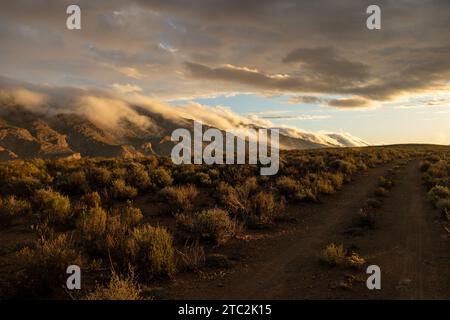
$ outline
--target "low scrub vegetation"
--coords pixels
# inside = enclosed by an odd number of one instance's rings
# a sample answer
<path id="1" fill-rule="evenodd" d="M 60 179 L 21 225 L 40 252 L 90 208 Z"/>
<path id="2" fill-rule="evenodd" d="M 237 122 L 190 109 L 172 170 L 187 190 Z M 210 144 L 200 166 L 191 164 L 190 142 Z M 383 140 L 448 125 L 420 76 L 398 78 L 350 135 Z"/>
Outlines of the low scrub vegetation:
<path id="1" fill-rule="evenodd" d="M 110 280 L 108 284 L 104 286 L 97 286 L 94 292 L 91 293 L 86 296 L 86 300 L 141 300 L 141 290 L 139 285 L 135 277 L 134 272 L 130 272 L 127 276 L 119 276 L 116 272 L 112 272 Z"/>
<path id="2" fill-rule="evenodd" d="M 321 262 L 329 266 L 348 267 L 358 268 L 362 266 L 366 263 L 365 259 L 361 257 L 358 253 L 354 252 L 346 252 L 342 244 L 337 245 L 333 243 L 330 244 L 321 252 L 320 259 Z"/>
<path id="3" fill-rule="evenodd" d="M 423 172 L 422 177 L 425 185 L 428 190 L 427 196 L 430 201 L 441 213 L 446 223 L 447 231 L 450 227 L 450 152 L 445 153 L 437 153 L 427 155 L 420 165 L 420 170 Z"/>
<path id="4" fill-rule="evenodd" d="M 66 267 L 71 264 L 86 265 L 86 277 L 94 280 L 82 295 L 86 299 L 142 299 L 139 283 L 151 283 L 174 277 L 178 271 L 198 271 L 212 262 L 212 250 L 226 250 L 242 239 L 253 229 L 276 229 L 279 222 L 289 222 L 293 204 L 301 216 L 301 206 L 306 202 L 321 202 L 330 194 L 335 193 L 362 171 L 395 160 L 408 158 L 413 151 L 401 147 L 363 148 L 281 151 L 280 156 L 280 169 L 276 176 L 260 176 L 257 165 L 174 165 L 168 157 L 116 158 L 99 158 L 28 160 L 0 162 L 0 218 L 3 228 L 12 228 L 21 223 L 33 236 L 35 242 L 16 252 L 20 265 L 18 275 L 14 274 L 12 283 L 26 294 L 47 298 L 69 298 L 61 289 Z M 430 198 L 442 212 L 448 212 L 449 202 L 444 188 L 448 188 L 448 162 L 444 165 L 441 159 L 429 159 L 423 163 L 424 181 L 429 184 Z M 357 266 L 364 263 L 364 259 L 338 245 L 330 245 L 322 254 L 322 260 L 331 265 Z M 385 196 L 392 184 L 390 175 L 380 178 L 377 196 L 363 206 L 369 210 L 360 218 L 369 226 L 373 218 L 370 213 L 380 206 L 380 197 Z M 112 275 L 105 279 L 105 272 Z"/>

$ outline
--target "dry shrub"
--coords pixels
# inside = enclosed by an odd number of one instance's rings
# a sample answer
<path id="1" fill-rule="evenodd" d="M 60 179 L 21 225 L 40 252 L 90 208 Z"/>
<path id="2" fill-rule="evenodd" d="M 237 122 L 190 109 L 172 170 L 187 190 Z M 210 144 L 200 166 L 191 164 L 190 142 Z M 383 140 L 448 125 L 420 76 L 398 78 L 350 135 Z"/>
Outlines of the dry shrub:
<path id="1" fill-rule="evenodd" d="M 331 243 L 322 251 L 320 256 L 320 260 L 324 263 L 331 266 L 337 266 L 342 265 L 345 261 L 345 252 L 344 248 L 342 244 L 338 245 Z"/>
<path id="2" fill-rule="evenodd" d="M 147 170 L 146 169 L 143 165 L 134 163 L 128 170 L 128 174 L 127 179 L 128 182 L 139 190 L 143 191 L 148 189 L 151 185 L 151 182 L 150 177 Z"/>
<path id="3" fill-rule="evenodd" d="M 81 232 L 83 239 L 89 242 L 96 240 L 103 236 L 105 232 L 106 228 L 107 215 L 105 211 L 100 206 L 95 206 L 81 213 L 77 223 L 78 230 Z"/>
<path id="4" fill-rule="evenodd" d="M 227 211 L 217 208 L 206 210 L 198 214 L 194 217 L 193 230 L 196 233 L 203 239 L 209 239 L 220 245 L 224 244 L 235 235 L 236 229 L 236 223 L 231 220 Z"/>
<path id="5" fill-rule="evenodd" d="M 130 272 L 128 275 L 124 276 L 119 275 L 113 271 L 109 282 L 106 286 L 103 287 L 97 286 L 96 290 L 85 297 L 88 300 L 141 300 L 141 290 L 137 282 L 135 277 L 134 272 Z"/>
<path id="6" fill-rule="evenodd" d="M 142 221 L 143 217 L 142 210 L 133 206 L 132 202 L 128 201 L 126 206 L 120 209 L 121 223 L 127 226 L 128 228 L 132 228 L 136 226 Z"/>
<path id="7" fill-rule="evenodd" d="M 318 193 L 327 194 L 331 194 L 335 192 L 335 189 L 332 182 L 328 179 L 322 176 L 318 176 L 316 180 L 314 185 Z"/>
<path id="8" fill-rule="evenodd" d="M 273 224 L 276 220 L 284 215 L 285 205 L 285 200 L 282 198 L 277 200 L 275 196 L 272 192 L 261 191 L 254 197 L 253 206 L 253 211 L 245 217 L 246 222 L 251 226 L 267 226 Z"/>
<path id="9" fill-rule="evenodd" d="M 315 201 L 316 198 L 311 189 L 306 187 L 301 183 L 297 181 L 290 177 L 283 176 L 277 179 L 276 183 L 276 187 L 282 195 L 284 195 L 288 200 L 297 201 L 306 201 L 311 200 Z"/>
<path id="10" fill-rule="evenodd" d="M 191 212 L 194 208 L 194 202 L 199 193 L 197 189 L 194 185 L 188 184 L 190 185 L 175 186 L 171 186 L 163 188 L 160 192 L 160 196 L 167 201 L 171 213 L 184 212 Z"/>
<path id="11" fill-rule="evenodd" d="M 144 276 L 149 279 L 161 276 L 173 277 L 176 271 L 175 265 L 173 241 L 170 233 L 165 228 L 159 227 L 154 227 L 149 225 L 145 225 L 133 230 L 132 237 L 137 249 L 137 255 L 136 259 L 139 269 Z"/>
<path id="12" fill-rule="evenodd" d="M 168 171 L 164 168 L 160 167 L 162 168 L 151 169 L 149 173 L 152 185 L 155 189 L 159 189 L 172 185 L 173 181 L 173 179 L 169 171 Z"/>
<path id="13" fill-rule="evenodd" d="M 92 192 L 82 196 L 79 201 L 81 205 L 87 207 L 87 208 L 91 208 L 99 206 L 101 206 L 101 198 L 98 192 Z"/>
<path id="14" fill-rule="evenodd" d="M 132 199 L 136 197 L 138 193 L 137 189 L 131 186 L 127 185 L 125 181 L 122 179 L 117 179 L 113 181 L 112 186 L 111 193 L 112 195 L 115 199 L 120 201 Z"/>
<path id="15" fill-rule="evenodd" d="M 344 176 L 343 174 L 339 172 L 333 173 L 329 172 L 325 172 L 323 175 L 325 179 L 327 179 L 331 184 L 334 190 L 340 190 L 344 183 Z"/>
<path id="16" fill-rule="evenodd" d="M 192 245 L 185 244 L 181 250 L 176 250 L 177 256 L 176 254 L 177 260 L 177 265 L 179 270 L 185 270 L 196 271 L 200 269 L 205 264 L 206 258 L 205 252 L 203 246 L 200 245 L 198 241 L 195 241 Z"/>
<path id="17" fill-rule="evenodd" d="M 359 255 L 358 253 L 353 252 L 348 256 L 346 258 L 346 264 L 348 267 L 359 268 L 363 266 L 366 262 L 364 258 Z"/>
<path id="18" fill-rule="evenodd" d="M 358 268 L 362 266 L 366 263 L 365 259 L 361 257 L 357 252 L 351 252 L 348 256 L 346 253 L 342 244 L 338 245 L 331 243 L 322 251 L 320 257 L 320 261 L 325 264 L 331 266 Z"/>
<path id="19" fill-rule="evenodd" d="M 428 193 L 428 197 L 432 203 L 436 205 L 440 199 L 450 199 L 450 190 L 446 187 L 438 185 L 430 189 L 430 190 Z"/>
<path id="20" fill-rule="evenodd" d="M 246 215 L 250 214 L 252 210 L 252 204 L 251 197 L 255 194 L 258 187 L 257 181 L 255 177 L 251 177 L 246 179 L 242 184 L 238 184 L 236 187 L 232 187 L 232 186 L 225 182 L 220 182 L 217 191 L 219 196 L 219 200 L 227 209 L 231 213 L 235 215 L 241 214 Z"/>
<path id="21" fill-rule="evenodd" d="M 44 219 L 52 223 L 63 224 L 68 223 L 72 215 L 70 202 L 68 197 L 60 194 L 54 191 L 50 189 L 40 189 L 35 192 L 33 199 L 33 201 L 36 211 L 41 214 Z"/>
<path id="22" fill-rule="evenodd" d="M 28 215 L 31 211 L 31 205 L 28 201 L 23 199 L 19 199 L 14 196 L 9 196 L 5 199 L 0 198 L 0 221 L 4 224 L 10 224 L 13 219 L 17 217 L 24 216 Z"/>
<path id="23" fill-rule="evenodd" d="M 20 260 L 19 285 L 21 288 L 32 294 L 45 294 L 58 290 L 65 284 L 65 280 L 67 276 L 66 271 L 67 267 L 71 265 L 77 265 L 81 266 L 82 261 L 79 255 L 73 248 L 71 239 L 66 234 L 61 234 L 51 239 L 40 238 L 34 248 L 27 247 L 18 252 L 18 256 Z"/>
<path id="24" fill-rule="evenodd" d="M 112 179 L 112 174 L 108 169 L 101 167 L 94 167 L 89 169 L 88 174 L 88 178 L 92 185 L 94 185 L 98 187 L 105 187 L 110 184 L 110 183 Z"/>

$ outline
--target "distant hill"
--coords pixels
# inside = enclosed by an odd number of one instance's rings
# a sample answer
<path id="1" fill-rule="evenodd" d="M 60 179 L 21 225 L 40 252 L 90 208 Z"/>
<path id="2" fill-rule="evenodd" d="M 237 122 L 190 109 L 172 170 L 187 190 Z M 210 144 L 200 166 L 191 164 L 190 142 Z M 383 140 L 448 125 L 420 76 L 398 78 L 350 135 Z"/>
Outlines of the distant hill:
<path id="1" fill-rule="evenodd" d="M 143 127 L 124 119 L 113 127 L 101 126 L 90 121 L 88 117 L 77 113 L 59 113 L 49 115 L 32 111 L 20 105 L 0 106 L 0 160 L 7 160 L 19 158 L 41 158 L 79 156 L 124 157 L 131 157 L 153 155 L 169 155 L 174 144 L 170 139 L 171 133 L 177 128 L 183 127 L 193 132 L 193 119 L 182 119 L 174 120 L 161 114 L 151 112 L 146 109 L 136 106 L 132 106 L 139 115 L 144 117 L 151 126 Z M 367 144 L 361 140 L 345 134 L 320 134 L 292 132 L 288 129 L 280 128 L 280 147 L 284 149 L 305 149 L 329 147 L 346 147 L 363 146 Z M 242 124 L 243 129 L 251 126 Z"/>

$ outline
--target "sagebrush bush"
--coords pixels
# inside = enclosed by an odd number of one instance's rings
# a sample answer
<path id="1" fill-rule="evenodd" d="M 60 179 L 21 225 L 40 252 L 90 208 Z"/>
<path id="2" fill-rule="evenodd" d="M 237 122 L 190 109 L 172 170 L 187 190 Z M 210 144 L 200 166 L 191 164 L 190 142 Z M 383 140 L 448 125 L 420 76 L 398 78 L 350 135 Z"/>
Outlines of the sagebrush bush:
<path id="1" fill-rule="evenodd" d="M 90 208 L 83 212 L 81 214 L 77 222 L 77 229 L 81 232 L 83 240 L 90 242 L 98 239 L 104 235 L 106 227 L 107 214 L 105 210 L 98 206 Z"/>
<path id="2" fill-rule="evenodd" d="M 205 264 L 206 258 L 205 252 L 203 246 L 200 245 L 198 241 L 197 241 L 190 245 L 186 244 L 181 249 L 176 251 L 177 270 L 188 270 L 195 271 L 200 269 Z"/>
<path id="3" fill-rule="evenodd" d="M 137 247 L 137 253 L 136 262 L 137 260 L 139 270 L 148 278 L 152 278 L 162 276 L 173 277 L 176 271 L 175 265 L 173 241 L 170 233 L 165 228 L 159 227 L 154 227 L 149 225 L 145 225 L 138 228 L 135 228 L 132 235 Z"/>
<path id="4" fill-rule="evenodd" d="M 315 181 L 314 185 L 317 191 L 317 192 L 325 194 L 331 194 L 335 192 L 335 189 L 332 182 L 328 179 L 322 176 L 318 176 L 316 180 Z"/>
<path id="5" fill-rule="evenodd" d="M 101 206 L 101 198 L 98 192 L 92 192 L 82 196 L 79 201 L 81 205 L 87 207 L 87 208 L 91 208 Z"/>
<path id="6" fill-rule="evenodd" d="M 220 182 L 217 189 L 218 196 L 219 202 L 223 204 L 228 211 L 234 215 L 249 215 L 253 210 L 251 198 L 255 195 L 258 188 L 258 184 L 255 177 L 251 177 L 246 179 L 243 183 L 239 184 L 234 187 L 225 182 Z"/>
<path id="7" fill-rule="evenodd" d="M 18 252 L 19 264 L 19 281 L 18 286 L 22 289 L 32 294 L 43 295 L 57 291 L 64 285 L 67 277 L 66 270 L 69 265 L 77 265 L 82 266 L 82 260 L 79 254 L 73 247 L 71 239 L 66 234 L 61 234 L 52 239 L 39 239 L 35 247 L 26 247 Z"/>
<path id="8" fill-rule="evenodd" d="M 311 189 L 303 186 L 301 182 L 297 181 L 290 177 L 283 176 L 278 178 L 275 185 L 279 192 L 286 197 L 287 200 L 296 201 L 300 201 L 315 200 L 316 198 Z"/>
<path id="9" fill-rule="evenodd" d="M 162 168 L 151 169 L 149 173 L 150 178 L 152 184 L 154 188 L 159 189 L 172 185 L 173 181 L 173 179 L 169 171 L 161 167 Z"/>
<path id="10" fill-rule="evenodd" d="M 345 252 L 344 248 L 342 244 L 338 245 L 331 243 L 321 252 L 320 259 L 323 263 L 333 266 L 337 266 L 342 265 L 345 261 Z"/>
<path id="11" fill-rule="evenodd" d="M 125 276 L 121 276 L 114 272 L 113 271 L 109 282 L 105 287 L 97 286 L 94 292 L 91 293 L 86 296 L 86 300 L 141 300 L 141 290 L 139 285 L 136 280 L 134 273 L 132 272 Z"/>
<path id="12" fill-rule="evenodd" d="M 128 174 L 127 179 L 128 183 L 133 186 L 142 191 L 146 190 L 151 186 L 151 182 L 150 177 L 147 170 L 144 165 L 138 164 L 133 164 L 128 170 Z"/>
<path id="13" fill-rule="evenodd" d="M 92 185 L 94 185 L 98 187 L 105 187 L 110 184 L 110 183 L 112 179 L 112 174 L 108 169 L 101 167 L 94 167 L 89 169 L 88 174 L 89 181 L 90 181 Z"/>
<path id="14" fill-rule="evenodd" d="M 332 243 L 327 245 L 325 249 L 321 251 L 320 257 L 320 261 L 325 264 L 329 266 L 347 267 L 354 268 L 359 268 L 366 263 L 365 259 L 355 252 L 351 252 L 348 256 L 346 253 L 344 248 L 342 244 L 338 245 Z"/>
<path id="15" fill-rule="evenodd" d="M 200 238 L 213 240 L 216 244 L 221 245 L 225 244 L 228 240 L 234 236 L 236 231 L 236 223 L 231 220 L 228 213 L 224 210 L 218 208 L 214 208 L 203 211 L 195 216 L 193 226 L 193 231 L 197 233 L 200 237 Z"/>
<path id="16" fill-rule="evenodd" d="M 160 197 L 167 201 L 170 211 L 174 214 L 178 212 L 191 212 L 194 208 L 194 202 L 199 193 L 197 188 L 193 185 L 189 184 L 190 185 L 174 186 L 170 186 L 163 188 L 160 192 Z"/>
<path id="17" fill-rule="evenodd" d="M 143 217 L 142 211 L 138 208 L 134 207 L 130 201 L 128 201 L 126 206 L 125 206 L 120 209 L 121 223 L 125 225 L 129 228 L 132 228 L 136 226 L 142 221 Z"/>
<path id="18" fill-rule="evenodd" d="M 35 192 L 33 199 L 34 206 L 36 211 L 39 216 L 47 220 L 51 223 L 58 223 L 63 224 L 68 223 L 72 215 L 70 201 L 68 197 L 63 195 L 51 189 L 40 189 Z"/>
<path id="19" fill-rule="evenodd" d="M 283 198 L 277 200 L 275 196 L 272 192 L 260 191 L 253 199 L 253 210 L 245 218 L 249 225 L 261 226 L 265 226 L 273 224 L 276 220 L 284 215 L 285 206 L 285 202 Z"/>
<path id="20" fill-rule="evenodd" d="M 439 200 L 444 199 L 450 199 L 450 190 L 446 187 L 438 185 L 430 189 L 430 190 L 428 193 L 428 197 L 432 203 L 436 205 Z"/>
<path id="21" fill-rule="evenodd" d="M 359 268 L 363 266 L 366 262 L 366 260 L 357 253 L 353 252 L 352 251 L 351 255 L 346 257 L 345 261 L 347 266 L 355 268 Z"/>
<path id="22" fill-rule="evenodd" d="M 111 194 L 114 199 L 121 201 L 132 199 L 136 197 L 138 193 L 137 189 L 131 186 L 126 184 L 126 182 L 122 179 L 117 179 L 112 182 Z"/>
<path id="23" fill-rule="evenodd" d="M 0 221 L 4 224 L 8 224 L 15 218 L 28 215 L 31 211 L 31 206 L 30 202 L 24 199 L 20 199 L 12 195 L 5 198 L 0 198 Z"/>

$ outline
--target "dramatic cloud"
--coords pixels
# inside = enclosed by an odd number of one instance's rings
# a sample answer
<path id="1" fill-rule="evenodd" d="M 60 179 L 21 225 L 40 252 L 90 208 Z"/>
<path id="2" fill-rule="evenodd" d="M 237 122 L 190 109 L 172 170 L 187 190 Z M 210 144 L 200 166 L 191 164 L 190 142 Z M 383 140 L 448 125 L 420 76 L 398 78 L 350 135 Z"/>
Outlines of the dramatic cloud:
<path id="1" fill-rule="evenodd" d="M 134 0 L 125 2 L 117 0 L 105 1 L 78 0 L 82 15 L 82 31 L 70 31 L 65 28 L 66 7 L 73 2 L 66 0 L 3 0 L 0 5 L 0 68 L 2 75 L 32 82 L 82 88 L 110 88 L 112 84 L 132 83 L 142 89 L 141 93 L 166 100 L 180 98 L 251 91 L 259 94 L 288 93 L 298 96 L 335 95 L 342 97 L 342 102 L 330 101 L 330 106 L 358 107 L 378 102 L 392 101 L 401 96 L 441 89 L 448 89 L 450 76 L 450 18 L 450 0 L 360 0 L 271 1 L 267 0 Z M 366 7 L 371 4 L 379 4 L 382 9 L 382 30 L 371 31 L 366 28 Z M 125 95 L 131 92 L 122 88 Z"/>
<path id="2" fill-rule="evenodd" d="M 353 98 L 355 99 L 349 98 L 351 99 L 334 99 L 327 102 L 328 105 L 331 106 L 341 108 L 347 108 L 362 107 L 366 107 L 370 105 L 369 101 L 368 101 L 364 99 Z"/>

